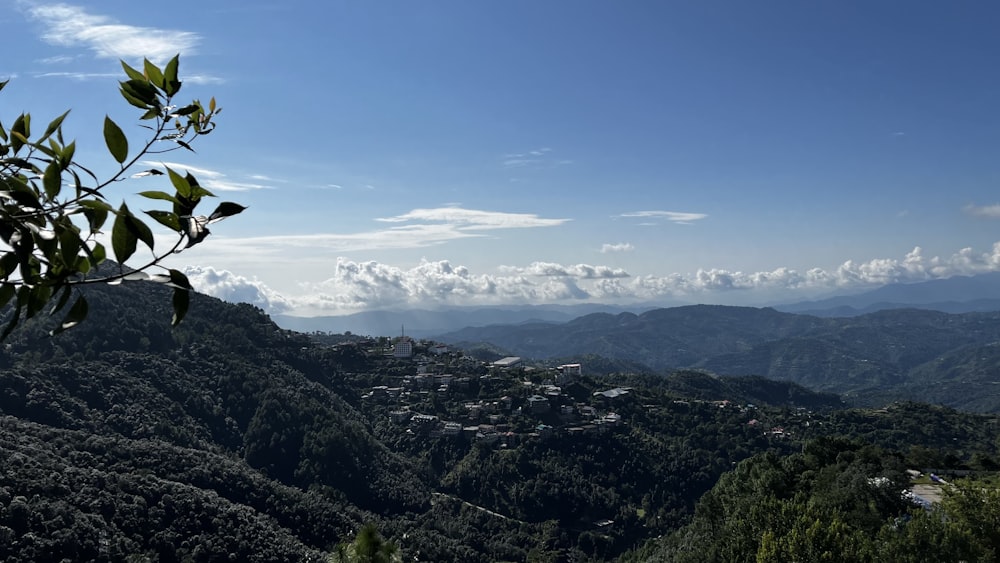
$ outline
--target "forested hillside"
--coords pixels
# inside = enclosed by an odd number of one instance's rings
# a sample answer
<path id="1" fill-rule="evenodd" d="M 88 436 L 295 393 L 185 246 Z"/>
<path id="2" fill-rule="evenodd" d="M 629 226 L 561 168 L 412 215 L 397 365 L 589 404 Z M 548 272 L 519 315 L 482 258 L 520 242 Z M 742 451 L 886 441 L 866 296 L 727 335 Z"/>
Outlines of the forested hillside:
<path id="1" fill-rule="evenodd" d="M 996 465 L 995 419 L 917 404 L 903 404 L 881 411 L 844 409 L 839 397 L 761 378 L 722 378 L 694 370 L 658 375 L 588 373 L 585 359 L 580 370 L 526 365 L 503 369 L 428 341 L 412 342 L 413 356 L 393 358 L 393 338 L 298 334 L 277 328 L 259 309 L 194 295 L 188 317 L 177 329 L 167 326 L 169 301 L 164 287 L 141 282 L 87 288 L 92 311 L 86 323 L 51 338 L 44 323 L 30 322 L 9 337 L 0 351 L 0 557 L 5 561 L 119 560 L 162 561 L 320 561 L 368 522 L 398 546 L 404 559 L 428 561 L 605 561 L 661 547 L 647 542 L 688 525 L 702 496 L 740 462 L 766 452 L 779 457 L 801 450 L 806 441 L 827 436 L 851 436 L 893 451 L 902 465 L 984 469 Z M 711 331 L 708 321 L 694 331 Z"/>

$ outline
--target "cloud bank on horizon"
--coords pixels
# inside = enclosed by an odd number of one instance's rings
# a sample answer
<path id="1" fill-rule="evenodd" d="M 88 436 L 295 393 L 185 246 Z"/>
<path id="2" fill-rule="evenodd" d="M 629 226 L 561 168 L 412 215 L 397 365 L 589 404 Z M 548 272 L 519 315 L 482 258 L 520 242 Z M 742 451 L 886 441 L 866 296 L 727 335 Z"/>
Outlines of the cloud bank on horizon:
<path id="1" fill-rule="evenodd" d="M 404 269 L 373 261 L 357 262 L 338 257 L 332 276 L 322 282 L 301 284 L 301 292 L 295 295 L 280 295 L 258 280 L 246 278 L 229 271 L 198 267 L 186 270 L 196 290 L 228 301 L 252 303 L 271 313 L 286 313 L 304 316 L 349 314 L 365 310 L 398 309 L 431 309 L 453 306 L 556 303 L 573 304 L 585 302 L 626 305 L 633 303 L 651 304 L 712 303 L 732 301 L 733 292 L 746 292 L 749 304 L 777 304 L 806 299 L 825 291 L 869 289 L 892 283 L 910 283 L 1000 271 L 1000 240 L 988 252 L 978 253 L 967 247 L 947 257 L 925 257 L 919 246 L 900 259 L 884 258 L 863 262 L 847 261 L 832 271 L 816 268 L 803 272 L 786 268 L 750 273 L 719 269 L 699 270 L 691 274 L 632 276 L 621 269 L 583 264 L 565 265 L 537 262 L 524 267 L 503 266 L 499 275 L 478 274 L 446 260 L 421 262 L 417 267 Z"/>

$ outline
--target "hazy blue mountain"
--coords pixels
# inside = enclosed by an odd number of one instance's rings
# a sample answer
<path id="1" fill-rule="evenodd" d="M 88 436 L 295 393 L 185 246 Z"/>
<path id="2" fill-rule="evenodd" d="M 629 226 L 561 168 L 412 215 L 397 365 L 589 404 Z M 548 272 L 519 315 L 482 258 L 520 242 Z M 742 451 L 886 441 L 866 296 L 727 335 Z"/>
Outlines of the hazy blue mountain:
<path id="1" fill-rule="evenodd" d="M 993 311 L 1000 310 L 1000 271 L 972 276 L 956 276 L 951 278 L 915 283 L 903 283 L 891 284 L 859 294 L 773 306 L 778 310 L 786 312 L 824 316 L 854 316 L 886 309 L 917 308 L 953 313 Z"/>
<path id="2" fill-rule="evenodd" d="M 827 318 L 745 307 L 693 306 L 648 311 L 642 314 L 593 314 L 557 325 L 540 323 L 470 328 L 436 337 L 463 347 L 486 341 L 513 354 L 533 358 L 572 357 L 587 354 L 639 362 L 658 372 L 694 367 L 729 376 L 757 375 L 772 379 L 793 381 L 815 390 L 847 394 L 869 402 L 867 398 L 912 398 L 978 410 L 1000 411 L 1000 380 L 988 359 L 997 356 L 993 346 L 1000 341 L 1000 312 L 952 314 L 916 309 L 892 309 L 855 317 Z"/>
<path id="3" fill-rule="evenodd" d="M 316 332 L 341 333 L 348 331 L 357 334 L 376 336 L 394 336 L 404 331 L 407 336 L 422 338 L 467 327 L 474 327 L 503 324 L 518 324 L 530 322 L 566 322 L 581 316 L 598 312 L 619 313 L 630 309 L 618 306 L 598 304 L 581 304 L 577 305 L 546 305 L 530 306 L 453 308 L 441 310 L 426 310 L 370 311 L 341 316 L 300 317 L 285 315 L 273 315 L 272 319 L 281 327 L 301 332 Z M 648 306 L 637 310 L 646 310 L 653 308 Z"/>
<path id="4" fill-rule="evenodd" d="M 536 358 L 565 357 L 594 354 L 616 359 L 627 359 L 643 363 L 658 370 L 692 366 L 710 357 L 749 350 L 755 345 L 779 338 L 788 337 L 826 325 L 830 321 L 808 316 L 783 313 L 767 308 L 698 305 L 654 310 L 640 314 L 628 313 L 613 314 L 597 313 L 577 318 L 563 324 L 529 323 L 516 326 L 501 326 L 472 327 L 437 336 L 438 340 L 463 346 L 487 342 L 518 355 Z"/>

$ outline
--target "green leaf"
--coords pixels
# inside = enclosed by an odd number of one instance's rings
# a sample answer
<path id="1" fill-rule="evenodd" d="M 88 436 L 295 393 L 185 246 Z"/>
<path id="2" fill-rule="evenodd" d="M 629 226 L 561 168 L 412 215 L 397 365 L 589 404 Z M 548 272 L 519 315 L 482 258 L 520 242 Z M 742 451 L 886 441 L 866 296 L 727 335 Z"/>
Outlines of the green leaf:
<path id="1" fill-rule="evenodd" d="M 10 144 L 13 151 L 17 153 L 26 142 L 30 132 L 30 116 L 22 113 L 15 121 L 11 129 L 11 137 Z"/>
<path id="2" fill-rule="evenodd" d="M 184 198 L 191 198 L 191 186 L 189 181 L 169 167 L 166 167 L 167 172 L 171 182 L 177 191 L 178 195 Z"/>
<path id="3" fill-rule="evenodd" d="M 59 157 L 61 167 L 64 171 L 71 166 L 76 149 L 75 140 L 63 147 L 63 148 Z"/>
<path id="4" fill-rule="evenodd" d="M 183 223 L 184 233 L 189 238 L 185 248 L 189 248 L 203 241 L 211 232 L 207 229 L 208 219 L 203 216 L 188 216 L 182 217 Z"/>
<path id="5" fill-rule="evenodd" d="M 145 76 L 140 72 L 129 65 L 122 60 L 120 62 L 126 74 L 130 79 L 137 80 L 145 80 Z"/>
<path id="6" fill-rule="evenodd" d="M 221 202 L 209 217 L 207 222 L 211 223 L 219 221 L 226 218 L 240 213 L 246 209 L 246 207 L 233 202 Z"/>
<path id="7" fill-rule="evenodd" d="M 146 80 L 139 80 L 134 79 L 120 83 L 123 91 L 131 95 L 131 96 L 145 105 L 140 107 L 150 108 L 151 107 L 159 107 L 160 104 L 155 87 Z"/>
<path id="8" fill-rule="evenodd" d="M 92 267 L 96 268 L 106 260 L 106 249 L 101 243 L 94 243 L 94 248 L 92 249 L 84 245 L 83 249 Z"/>
<path id="9" fill-rule="evenodd" d="M 163 200 L 178 204 L 180 203 L 178 199 L 174 196 L 165 192 L 159 191 L 145 191 L 137 193 L 139 195 L 151 199 Z"/>
<path id="10" fill-rule="evenodd" d="M 157 66 L 147 59 L 143 60 L 145 75 L 153 85 L 163 88 L 163 73 Z"/>
<path id="11" fill-rule="evenodd" d="M 49 123 L 42 137 L 37 140 L 36 139 L 36 143 L 41 143 L 48 139 L 52 134 L 58 130 L 64 120 L 67 116 L 70 110 L 67 111 Z"/>
<path id="12" fill-rule="evenodd" d="M 112 206 L 104 201 L 92 199 L 82 199 L 77 204 L 86 208 L 108 212 L 113 210 Z"/>
<path id="13" fill-rule="evenodd" d="M 107 147 L 112 155 L 119 164 L 123 164 L 126 160 L 128 156 L 128 141 L 121 128 L 106 115 L 104 123 L 104 136 Z"/>
<path id="14" fill-rule="evenodd" d="M 175 110 L 171 113 L 176 116 L 184 116 L 189 115 L 198 111 L 201 109 L 201 105 L 193 103 L 183 107 Z"/>
<path id="15" fill-rule="evenodd" d="M 186 275 L 175 269 L 169 269 L 168 273 L 170 277 L 170 284 L 174 287 L 189 290 L 193 289 Z"/>
<path id="16" fill-rule="evenodd" d="M 3 283 L 0 287 L 0 308 L 6 306 L 14 296 L 16 291 L 15 285 L 10 283 Z"/>
<path id="17" fill-rule="evenodd" d="M 43 184 L 47 199 L 51 201 L 55 199 L 59 194 L 61 189 L 62 183 L 61 175 L 62 171 L 60 164 L 56 161 L 52 161 L 46 168 L 43 177 Z"/>
<path id="18" fill-rule="evenodd" d="M 68 218 L 64 218 L 66 224 L 57 224 L 57 233 L 60 244 L 62 259 L 67 266 L 72 268 L 76 263 L 80 253 L 81 248 L 84 244 L 79 235 L 79 230 Z"/>
<path id="19" fill-rule="evenodd" d="M 88 313 L 88 304 L 85 298 L 81 294 L 78 298 L 60 325 L 49 333 L 52 335 L 56 335 L 77 325 L 85 319 Z"/>
<path id="20" fill-rule="evenodd" d="M 145 211 L 145 213 L 162 225 L 178 233 L 182 231 L 178 216 L 174 213 L 158 210 Z"/>
<path id="21" fill-rule="evenodd" d="M 154 238 L 151 230 L 145 223 L 130 213 L 126 219 L 128 227 L 135 235 L 135 236 L 145 244 L 152 250 L 154 249 Z"/>
<path id="22" fill-rule="evenodd" d="M 35 209 L 40 209 L 43 207 L 38 198 L 34 190 L 18 176 L 12 175 L 5 178 L 5 187 L 10 188 L 9 196 L 20 206 Z"/>
<path id="23" fill-rule="evenodd" d="M 134 230 L 129 224 L 128 217 L 131 215 L 125 203 L 123 202 L 117 213 L 112 232 L 112 246 L 116 260 L 123 265 L 135 252 L 137 246 L 138 238 Z"/>
<path id="24" fill-rule="evenodd" d="M 178 93 L 182 84 L 178 79 L 179 55 L 175 55 L 167 64 L 164 70 L 163 77 L 163 87 L 166 94 L 171 97 Z"/>
<path id="25" fill-rule="evenodd" d="M 28 294 L 27 309 L 26 307 L 25 318 L 28 319 L 33 318 L 36 314 L 42 311 L 51 298 L 52 287 L 45 285 L 34 285 Z"/>
<path id="26" fill-rule="evenodd" d="M 62 288 L 60 297 L 58 301 L 52 308 L 49 312 L 49 316 L 61 310 L 65 306 L 72 294 L 72 290 L 71 286 L 67 285 Z"/>
<path id="27" fill-rule="evenodd" d="M 174 288 L 172 301 L 174 313 L 171 322 L 171 326 L 177 326 L 183 319 L 188 311 L 190 299 L 189 291 L 184 289 Z"/>
<path id="28" fill-rule="evenodd" d="M 146 110 L 149 109 L 149 105 L 137 96 L 135 95 L 123 85 L 120 89 L 120 92 L 125 100 L 130 104 L 138 108 Z"/>
<path id="29" fill-rule="evenodd" d="M 6 279 L 18 269 L 18 259 L 16 254 L 12 252 L 5 252 L 1 258 L 0 256 L 0 277 Z"/>

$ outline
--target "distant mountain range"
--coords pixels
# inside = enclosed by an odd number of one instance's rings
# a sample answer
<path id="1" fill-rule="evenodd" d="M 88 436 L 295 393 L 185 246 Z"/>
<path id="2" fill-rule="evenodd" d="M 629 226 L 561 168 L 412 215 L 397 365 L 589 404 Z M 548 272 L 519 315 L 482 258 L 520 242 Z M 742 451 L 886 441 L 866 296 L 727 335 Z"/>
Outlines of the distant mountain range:
<path id="1" fill-rule="evenodd" d="M 729 307 L 704 305 L 652 310 L 640 315 L 595 313 L 562 324 L 540 323 L 469 328 L 436 337 L 459 347 L 473 347 L 485 341 L 514 355 L 532 358 L 569 358 L 591 354 L 614 359 L 626 359 L 649 366 L 650 370 L 663 373 L 682 368 L 698 368 L 726 376 L 756 375 L 799 383 L 811 389 L 839 393 L 864 404 L 907 397 L 977 411 L 1000 411 L 1000 312 L 951 314 L 917 309 L 887 310 L 855 317 L 829 318 L 780 312 L 770 308 Z"/>
<path id="2" fill-rule="evenodd" d="M 405 334 L 418 338 L 431 337 L 469 327 L 481 327 L 493 325 L 512 325 L 537 322 L 564 323 L 587 314 L 632 312 L 638 314 L 664 306 L 664 304 L 647 304 L 620 306 L 588 303 L 576 305 L 541 305 L 452 308 L 441 310 L 425 310 L 371 311 L 342 316 L 301 317 L 285 315 L 272 315 L 273 320 L 283 328 L 304 332 L 351 333 L 376 336 Z M 908 284 L 892 284 L 862 293 L 773 306 L 778 311 L 826 317 L 856 316 L 886 309 L 917 308 L 952 313 L 1000 311 L 1000 273 L 988 273 L 970 277 L 959 277 Z"/>
<path id="3" fill-rule="evenodd" d="M 634 307 L 627 307 L 598 304 L 582 304 L 578 305 L 542 305 L 532 306 L 451 308 L 442 310 L 428 310 L 370 311 L 341 316 L 299 317 L 279 314 L 270 316 L 278 325 L 286 329 L 309 333 L 314 332 L 341 333 L 348 331 L 356 334 L 376 336 L 394 336 L 403 333 L 414 338 L 423 338 L 471 326 L 510 325 L 532 322 L 562 323 L 581 316 L 597 312 L 617 313 L 636 310 Z M 647 306 L 637 309 L 644 312 L 655 307 Z"/>
<path id="4" fill-rule="evenodd" d="M 833 297 L 821 300 L 773 306 L 780 311 L 828 317 L 835 316 L 854 316 L 887 309 L 916 308 L 953 313 L 995 311 L 1000 310 L 1000 271 L 967 277 L 963 276 L 906 284 L 901 283 L 891 284 L 869 291 L 854 295 Z"/>

